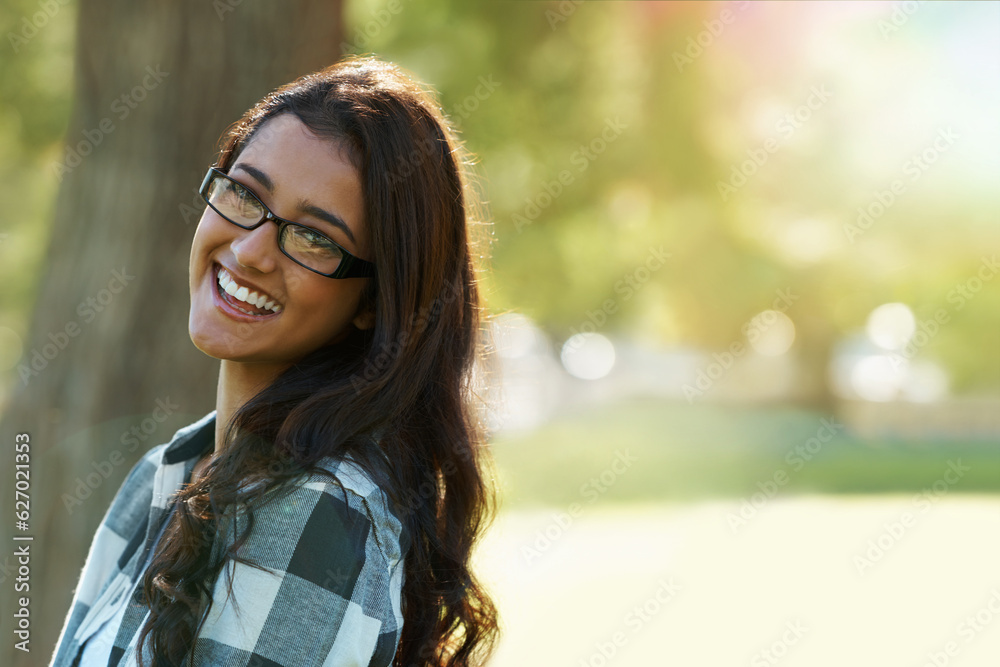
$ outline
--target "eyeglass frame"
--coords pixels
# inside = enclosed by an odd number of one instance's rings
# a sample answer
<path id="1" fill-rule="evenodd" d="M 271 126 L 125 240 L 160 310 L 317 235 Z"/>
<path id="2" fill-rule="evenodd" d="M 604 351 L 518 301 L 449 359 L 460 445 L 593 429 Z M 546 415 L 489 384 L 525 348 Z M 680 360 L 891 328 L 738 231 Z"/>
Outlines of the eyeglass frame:
<path id="1" fill-rule="evenodd" d="M 328 278 L 341 279 L 364 277 L 373 277 L 377 269 L 373 263 L 355 256 L 326 234 L 312 227 L 276 216 L 252 189 L 230 177 L 223 171 L 211 165 L 208 170 L 199 189 L 199 193 L 209 207 L 228 222 L 242 229 L 253 230 L 270 221 L 274 221 L 278 227 L 276 240 L 278 248 L 284 255 L 303 268 Z M 327 274 L 304 264 L 285 251 L 280 242 L 282 232 L 289 224 L 304 228 L 327 239 L 343 253 L 343 258 L 335 271 Z M 212 181 L 220 177 L 235 184 L 255 199 L 264 212 L 261 220 L 251 226 L 245 226 L 232 220 L 221 212 L 209 201 L 208 188 Z"/>

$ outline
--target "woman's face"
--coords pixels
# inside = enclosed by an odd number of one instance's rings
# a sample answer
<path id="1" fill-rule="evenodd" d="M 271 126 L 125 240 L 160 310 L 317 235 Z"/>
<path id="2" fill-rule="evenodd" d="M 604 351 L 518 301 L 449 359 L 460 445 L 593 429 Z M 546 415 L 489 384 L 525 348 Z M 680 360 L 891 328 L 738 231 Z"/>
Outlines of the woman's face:
<path id="1" fill-rule="evenodd" d="M 253 230 L 245 230 L 227 221 L 207 205 L 193 240 L 190 261 L 190 302 L 189 333 L 195 346 L 213 358 L 287 366 L 322 346 L 342 339 L 352 326 L 370 328 L 372 316 L 358 313 L 361 293 L 370 278 L 331 279 L 310 271 L 284 255 L 277 245 L 277 225 L 270 220 Z M 251 190 L 275 215 L 319 230 L 359 258 L 371 260 L 364 220 L 360 179 L 338 143 L 316 137 L 297 117 L 285 113 L 264 122 L 227 174 Z M 223 284 L 235 281 L 230 294 L 220 286 L 220 272 Z M 258 304 L 264 295 L 264 306 L 251 305 L 256 291 Z M 347 229 L 326 221 L 337 217 Z"/>

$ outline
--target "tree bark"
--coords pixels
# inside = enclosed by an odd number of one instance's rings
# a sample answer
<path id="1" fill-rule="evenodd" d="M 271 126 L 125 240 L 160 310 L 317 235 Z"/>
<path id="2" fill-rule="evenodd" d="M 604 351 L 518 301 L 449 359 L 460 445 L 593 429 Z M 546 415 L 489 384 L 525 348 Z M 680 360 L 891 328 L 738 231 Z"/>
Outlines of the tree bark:
<path id="1" fill-rule="evenodd" d="M 0 483 L 4 512 L 0 566 L 2 633 L 0 664 L 15 666 L 48 664 L 95 529 L 130 468 L 149 448 L 169 440 L 176 429 L 213 409 L 218 364 L 192 347 L 187 332 L 188 307 L 187 265 L 191 239 L 204 206 L 196 195 L 201 176 L 215 157 L 221 132 L 272 88 L 336 61 L 342 39 L 342 0 L 298 0 L 276 4 L 246 0 L 154 2 L 150 0 L 80 0 L 78 13 L 74 107 L 66 138 L 66 149 L 51 166 L 61 179 L 44 275 L 40 281 L 28 346 L 0 432 L 4 443 L 4 474 Z M 14 494 L 14 443 L 17 432 L 30 435 L 31 508 L 28 530 L 17 530 L 12 517 Z M 30 597 L 30 654 L 14 648 L 12 624 L 17 597 Z M 18 565 L 13 549 L 30 544 L 30 590 L 15 593 Z M 13 535 L 34 536 L 31 542 L 13 542 Z"/>

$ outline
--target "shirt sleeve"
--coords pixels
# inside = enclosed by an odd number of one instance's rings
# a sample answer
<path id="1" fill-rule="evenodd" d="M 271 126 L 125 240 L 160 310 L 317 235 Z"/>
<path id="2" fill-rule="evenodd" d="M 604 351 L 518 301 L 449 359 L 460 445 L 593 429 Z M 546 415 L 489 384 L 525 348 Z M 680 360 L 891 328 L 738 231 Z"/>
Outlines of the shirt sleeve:
<path id="1" fill-rule="evenodd" d="M 387 533 L 377 502 L 331 482 L 312 482 L 296 487 L 290 494 L 255 511 L 253 532 L 238 553 L 260 567 L 228 560 L 214 585 L 212 605 L 196 638 L 194 665 L 318 667 L 390 667 L 395 652 L 402 623 L 399 615 L 401 586 L 398 543 L 386 545 L 393 535 Z M 232 595 L 227 584 L 232 581 Z"/>

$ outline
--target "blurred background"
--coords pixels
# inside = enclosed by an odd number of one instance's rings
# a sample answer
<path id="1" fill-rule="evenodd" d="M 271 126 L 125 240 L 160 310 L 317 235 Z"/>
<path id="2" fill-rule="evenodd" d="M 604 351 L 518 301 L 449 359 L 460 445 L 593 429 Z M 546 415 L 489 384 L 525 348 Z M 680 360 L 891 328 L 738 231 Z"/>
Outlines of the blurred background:
<path id="1" fill-rule="evenodd" d="M 296 0 L 276 7 L 253 0 L 162 3 L 115 0 L 6 0 L 0 14 L 0 280 L 0 426 L 5 444 L 27 431 L 32 442 L 32 653 L 0 647 L 3 665 L 47 664 L 93 531 L 134 461 L 213 407 L 217 366 L 194 349 L 187 336 L 187 251 L 202 208 L 195 190 L 223 129 L 270 89 L 349 53 L 374 53 L 404 66 L 439 91 L 441 104 L 478 160 L 479 190 L 493 224 L 484 284 L 500 366 L 490 420 L 502 510 L 476 556 L 500 604 L 506 634 L 492 665 L 995 665 L 1000 646 L 1000 304 L 1000 5 L 992 2 L 640 2 L 397 0 Z M 0 552 L 3 626 L 13 614 L 12 546 Z M 4 509 L 13 504 L 13 477 L 0 481 Z M 14 519 L 1 527 L 9 546 Z"/>

